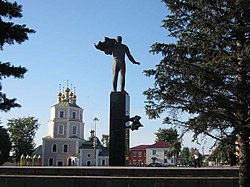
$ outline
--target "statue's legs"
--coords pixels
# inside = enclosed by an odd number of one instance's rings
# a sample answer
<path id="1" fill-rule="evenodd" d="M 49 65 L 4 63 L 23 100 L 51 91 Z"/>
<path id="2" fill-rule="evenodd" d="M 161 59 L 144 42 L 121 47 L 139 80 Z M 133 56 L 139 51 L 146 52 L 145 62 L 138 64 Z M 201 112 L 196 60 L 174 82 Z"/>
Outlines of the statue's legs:
<path id="1" fill-rule="evenodd" d="M 125 61 L 119 60 L 120 59 L 116 59 L 114 62 L 113 67 L 113 91 L 116 92 L 117 90 L 117 85 L 119 70 L 120 72 L 120 87 L 121 91 L 125 91 L 125 74 L 126 70 Z"/>
<path id="2" fill-rule="evenodd" d="M 117 84 L 119 69 L 119 65 L 118 67 L 116 60 L 113 65 L 113 91 L 116 92 L 117 90 Z"/>
<path id="3" fill-rule="evenodd" d="M 125 77 L 126 69 L 125 62 L 122 66 L 121 70 L 120 71 L 120 85 L 121 91 L 125 91 Z"/>
<path id="4" fill-rule="evenodd" d="M 121 76 L 121 80 L 120 85 L 122 93 L 124 90 L 125 92 L 125 77 L 123 76 Z"/>

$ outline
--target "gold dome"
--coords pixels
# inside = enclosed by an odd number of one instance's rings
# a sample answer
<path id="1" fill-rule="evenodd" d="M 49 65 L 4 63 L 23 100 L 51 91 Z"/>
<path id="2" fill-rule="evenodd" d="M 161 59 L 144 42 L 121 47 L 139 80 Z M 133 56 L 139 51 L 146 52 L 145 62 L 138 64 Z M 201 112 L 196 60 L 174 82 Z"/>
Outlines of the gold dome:
<path id="1" fill-rule="evenodd" d="M 65 90 L 65 92 L 70 92 L 70 89 L 67 87 Z"/>
<path id="2" fill-rule="evenodd" d="M 63 93 L 61 97 L 63 99 L 65 99 L 65 95 Z"/>

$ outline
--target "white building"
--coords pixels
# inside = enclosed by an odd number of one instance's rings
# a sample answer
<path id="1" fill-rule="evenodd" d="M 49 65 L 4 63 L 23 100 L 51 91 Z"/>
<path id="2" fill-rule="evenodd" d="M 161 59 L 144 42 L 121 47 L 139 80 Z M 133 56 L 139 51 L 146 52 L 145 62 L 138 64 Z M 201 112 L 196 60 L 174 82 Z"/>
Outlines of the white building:
<path id="1" fill-rule="evenodd" d="M 50 119 L 48 123 L 48 136 L 43 138 L 42 155 L 42 166 L 68 166 L 87 165 L 91 166 L 98 165 L 108 165 L 108 152 L 101 144 L 97 137 L 93 137 L 94 131 L 92 129 L 91 133 L 93 133 L 88 141 L 84 140 L 84 124 L 83 120 L 84 114 L 84 110 L 76 104 L 76 95 L 67 87 L 63 93 L 59 92 L 58 97 L 58 103 L 52 106 L 50 111 L 51 111 Z M 93 142 L 97 138 L 97 143 Z"/>
<path id="2" fill-rule="evenodd" d="M 146 164 L 155 163 L 161 163 L 167 165 L 176 165 L 176 160 L 174 156 L 170 157 L 168 157 L 168 152 L 170 151 L 170 147 L 167 143 L 163 141 L 159 141 L 159 142 L 153 144 L 146 147 Z"/>
<path id="3" fill-rule="evenodd" d="M 44 166 L 71 166 L 77 164 L 77 159 L 79 155 L 79 148 L 84 140 L 84 130 L 83 113 L 83 109 L 76 104 L 76 95 L 67 87 L 64 91 L 64 93 L 59 92 L 58 97 L 58 103 L 51 107 L 51 112 L 50 119 L 48 123 L 48 136 L 43 138 L 43 156 L 42 162 Z"/>
<path id="4" fill-rule="evenodd" d="M 95 133 L 94 130 L 91 130 L 90 133 L 90 137 L 81 145 L 80 150 L 80 154 L 79 161 L 81 166 L 108 166 L 109 164 L 109 149 L 103 146 L 97 137 L 95 137 Z"/>

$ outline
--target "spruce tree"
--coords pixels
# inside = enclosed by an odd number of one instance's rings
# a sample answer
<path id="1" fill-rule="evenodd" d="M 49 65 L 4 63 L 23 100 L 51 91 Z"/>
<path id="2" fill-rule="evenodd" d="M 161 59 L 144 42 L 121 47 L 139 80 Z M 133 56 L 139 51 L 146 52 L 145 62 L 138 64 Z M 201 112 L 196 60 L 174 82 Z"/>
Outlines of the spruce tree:
<path id="1" fill-rule="evenodd" d="M 150 118 L 156 118 L 166 113 L 165 122 L 178 125 L 183 127 L 187 130 L 193 131 L 196 137 L 200 134 L 204 134 L 214 138 L 219 141 L 224 139 L 229 136 L 235 135 L 239 146 L 239 187 L 250 187 L 250 151 L 249 147 L 250 127 L 250 39 L 250 0 L 162 0 L 168 8 L 170 12 L 163 21 L 163 27 L 169 31 L 169 35 L 177 40 L 173 43 L 154 43 L 151 50 L 155 54 L 162 54 L 163 58 L 155 68 L 150 70 L 145 71 L 146 76 L 150 76 L 154 77 L 155 83 L 153 87 L 145 91 L 146 99 L 146 112 Z M 191 114 L 189 119 L 182 121 L 179 115 L 183 112 Z"/>
<path id="2" fill-rule="evenodd" d="M 11 143 L 9 135 L 6 129 L 2 126 L 0 126 L 0 166 L 4 163 L 10 158 L 9 154 L 11 150 Z M 1 125 L 1 121 L 0 123 Z"/>
<path id="3" fill-rule="evenodd" d="M 28 40 L 28 33 L 34 33 L 35 31 L 26 27 L 26 25 L 21 25 L 10 22 L 13 18 L 21 18 L 22 16 L 22 6 L 18 4 L 15 2 L 11 3 L 6 0 L 0 0 L 0 48 L 1 52 L 3 50 L 3 46 L 6 44 L 12 45 L 16 43 L 20 44 L 26 40 Z M 17 78 L 23 78 L 24 74 L 28 71 L 25 67 L 18 66 L 18 67 L 13 66 L 10 62 L 4 62 L 0 61 L 0 80 L 11 76 Z M 15 107 L 20 107 L 20 105 L 16 102 L 16 98 L 12 98 L 12 99 L 7 98 L 6 94 L 2 92 L 2 85 L 0 81 L 0 111 L 4 111 L 6 112 Z"/>

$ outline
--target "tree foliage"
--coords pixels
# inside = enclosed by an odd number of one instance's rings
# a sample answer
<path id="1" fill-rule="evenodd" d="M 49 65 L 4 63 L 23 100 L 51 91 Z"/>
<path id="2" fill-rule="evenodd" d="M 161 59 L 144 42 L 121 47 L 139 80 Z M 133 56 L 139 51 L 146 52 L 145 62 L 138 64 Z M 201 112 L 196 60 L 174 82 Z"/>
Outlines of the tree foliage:
<path id="1" fill-rule="evenodd" d="M 104 147 L 109 148 L 110 140 L 110 136 L 105 134 L 102 134 L 102 138 L 101 141 Z"/>
<path id="2" fill-rule="evenodd" d="M 227 137 L 234 131 L 238 139 L 240 150 L 239 156 L 240 170 L 240 187 L 249 186 L 250 166 L 250 152 L 249 147 L 250 125 L 250 82 L 249 78 L 250 74 L 250 1 L 248 0 L 162 0 L 170 10 L 170 13 L 163 22 L 163 27 L 169 31 L 169 36 L 174 37 L 177 42 L 168 44 L 162 43 L 153 43 L 151 52 L 155 54 L 162 54 L 163 58 L 159 64 L 153 69 L 145 71 L 146 76 L 153 76 L 155 80 L 154 87 L 147 90 L 144 93 L 147 99 L 146 106 L 146 113 L 151 118 L 157 118 L 166 111 L 168 113 L 164 121 L 173 124 L 181 125 L 187 130 L 191 130 L 195 133 L 195 137 L 200 134 L 204 134 L 212 137 L 217 140 L 221 140 Z M 192 115 L 189 119 L 184 121 L 180 120 L 179 115 L 182 112 L 186 112 Z"/>
<path id="3" fill-rule="evenodd" d="M 28 34 L 30 33 L 34 33 L 35 31 L 26 27 L 26 25 L 22 24 L 24 25 L 14 24 L 15 23 L 8 21 L 13 19 L 14 18 L 21 18 L 22 16 L 22 6 L 17 4 L 16 2 L 12 3 L 7 1 L 8 0 L 0 0 L 0 50 L 4 50 L 3 49 L 4 44 L 7 44 L 12 45 L 16 43 L 20 44 L 26 40 L 28 40 Z M 0 80 L 11 76 L 15 78 L 23 78 L 24 74 L 28 71 L 25 67 L 18 66 L 18 67 L 11 65 L 10 62 L 1 62 L 0 60 Z M 6 94 L 1 91 L 2 87 L 1 82 L 0 83 L 0 111 L 4 111 L 6 112 L 15 107 L 20 107 L 20 104 L 16 103 L 16 98 L 12 98 L 12 99 L 7 98 Z"/>
<path id="4" fill-rule="evenodd" d="M 38 120 L 33 117 L 25 117 L 23 118 L 19 118 L 15 119 L 15 118 L 8 120 L 7 126 L 8 126 L 7 130 L 9 131 L 11 140 L 12 142 L 12 147 L 13 155 L 17 161 L 19 160 L 22 154 L 27 155 L 32 155 L 35 145 L 34 140 L 36 132 L 37 131 L 39 127 Z"/>
<path id="5" fill-rule="evenodd" d="M 217 143 L 216 148 L 215 148 L 210 156 L 213 160 L 217 160 L 220 163 L 230 164 L 231 166 L 236 165 L 237 161 L 237 157 L 236 153 L 237 153 L 236 147 L 236 143 L 237 141 L 236 137 L 232 134 L 232 135 L 225 138 L 221 141 Z"/>
<path id="6" fill-rule="evenodd" d="M 168 156 L 170 157 L 174 155 L 178 157 L 179 153 L 181 150 L 181 140 L 178 133 L 176 129 L 170 128 L 169 129 L 163 128 L 159 128 L 157 132 L 155 133 L 156 137 L 156 138 L 155 142 L 164 141 L 168 143 L 171 147 L 170 151 L 168 152 Z"/>
<path id="7" fill-rule="evenodd" d="M 191 162 L 190 155 L 191 155 L 190 151 L 188 147 L 183 147 L 181 151 L 180 155 L 183 160 L 183 164 L 185 165 L 189 165 L 190 160 Z"/>
<path id="8" fill-rule="evenodd" d="M 0 166 L 9 159 L 9 155 L 11 148 L 11 143 L 9 135 L 6 129 L 2 126 L 0 126 Z"/>

